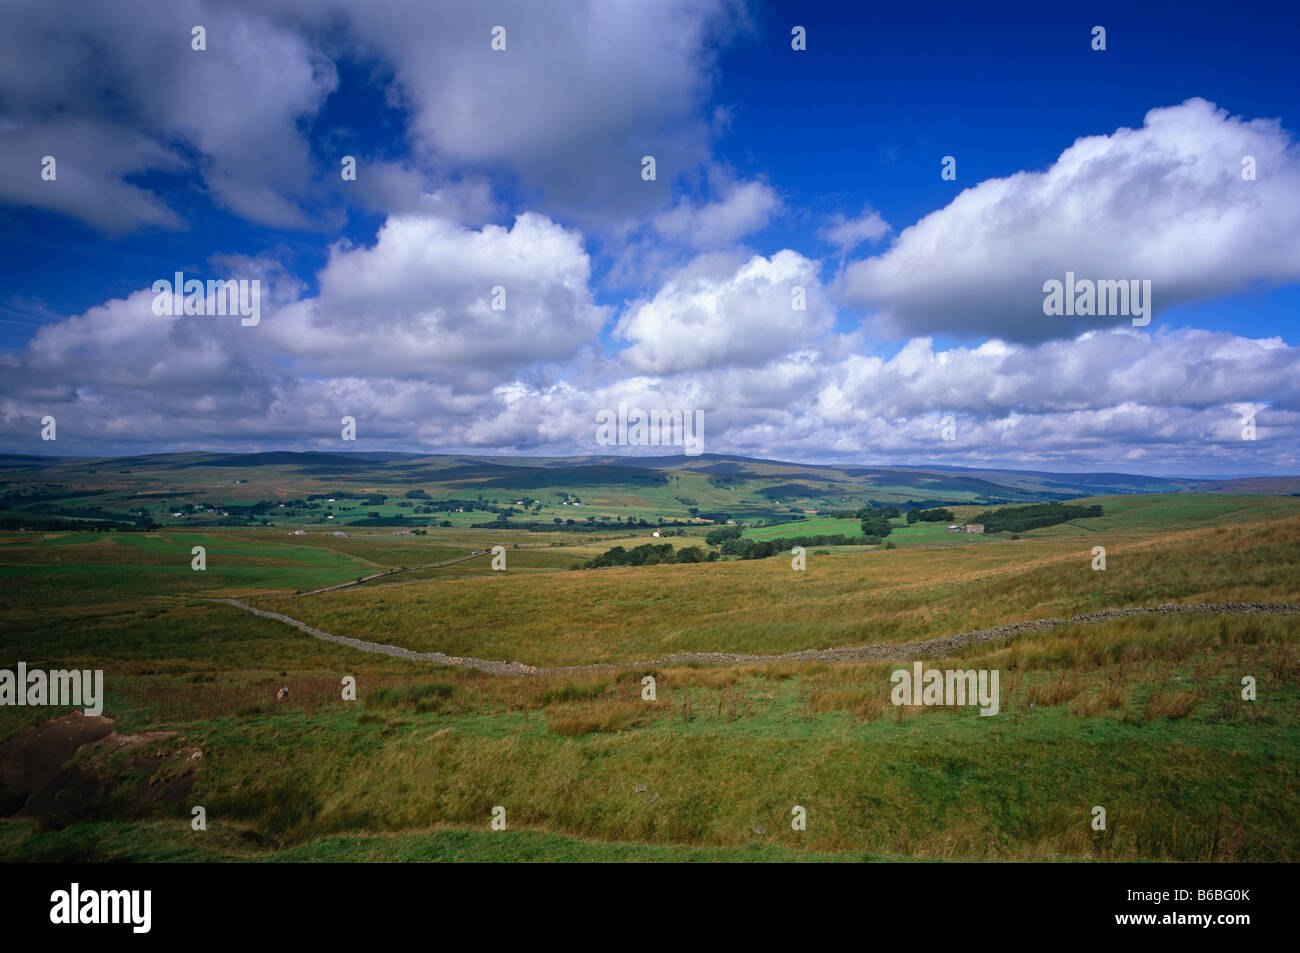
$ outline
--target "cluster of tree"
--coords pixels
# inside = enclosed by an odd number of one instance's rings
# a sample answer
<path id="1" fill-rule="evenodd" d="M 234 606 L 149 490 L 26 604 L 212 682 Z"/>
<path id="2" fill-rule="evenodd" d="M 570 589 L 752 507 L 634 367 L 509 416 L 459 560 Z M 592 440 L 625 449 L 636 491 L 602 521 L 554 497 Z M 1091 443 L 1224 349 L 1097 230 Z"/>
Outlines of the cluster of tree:
<path id="1" fill-rule="evenodd" d="M 854 516 L 859 519 L 865 519 L 871 516 L 875 516 L 887 519 L 895 519 L 900 517 L 904 514 L 899 507 L 891 505 L 885 505 L 872 502 L 871 505 L 860 510 Z"/>
<path id="2" fill-rule="evenodd" d="M 582 564 L 584 569 L 603 568 L 613 566 L 632 566 L 655 565 L 669 563 L 694 563 L 714 561 L 718 558 L 717 553 L 706 553 L 698 546 L 690 547 L 674 550 L 673 544 L 643 544 L 628 550 L 621 546 L 615 546 L 601 555 Z"/>
<path id="3" fill-rule="evenodd" d="M 705 542 L 710 546 L 720 546 L 727 540 L 740 538 L 742 531 L 742 527 L 738 525 L 726 526 L 710 531 L 705 537 Z"/>
<path id="4" fill-rule="evenodd" d="M 868 506 L 852 510 L 833 510 L 828 514 L 834 518 L 841 519 L 857 519 L 861 520 L 873 517 L 879 517 L 887 520 L 901 517 L 903 512 L 899 507 L 870 501 Z"/>
<path id="5" fill-rule="evenodd" d="M 1055 502 L 1023 506 L 1009 507 L 982 512 L 970 522 L 983 523 L 986 533 L 1007 532 L 1019 532 L 1062 523 L 1075 519 L 1103 517 L 1103 508 L 1099 505 L 1075 506 Z"/>
<path id="6" fill-rule="evenodd" d="M 807 536 L 775 539 L 762 541 L 740 538 L 730 538 L 723 542 L 720 548 L 721 554 L 725 556 L 737 556 L 742 559 L 759 559 L 789 551 L 796 546 L 804 547 L 854 545 L 874 545 L 881 542 L 881 538 L 877 536 L 848 537 L 842 534 L 825 534 Z"/>
<path id="7" fill-rule="evenodd" d="M 743 559 L 753 559 L 766 558 L 778 552 L 773 541 L 762 541 L 740 538 L 733 538 L 725 540 L 721 547 L 721 554 L 727 556 L 737 556 Z"/>
<path id="8" fill-rule="evenodd" d="M 862 535 L 882 539 L 890 534 L 893 528 L 888 519 L 882 516 L 876 515 L 874 510 L 866 510 L 865 513 L 871 514 L 862 518 L 861 523 Z"/>
<path id="9" fill-rule="evenodd" d="M 675 563 L 711 562 L 724 555 L 747 560 L 767 558 L 790 550 L 796 546 L 806 547 L 856 545 L 874 545 L 882 542 L 882 537 L 870 535 L 853 537 L 842 534 L 824 534 L 762 540 L 745 539 L 741 536 L 742 528 L 738 526 L 729 526 L 710 532 L 705 538 L 709 546 L 718 546 L 720 550 L 705 552 L 696 546 L 673 550 L 672 544 L 643 544 L 628 550 L 621 546 L 616 546 L 600 556 L 583 564 L 582 568 L 601 568 L 609 566 L 633 566 Z"/>
<path id="10" fill-rule="evenodd" d="M 862 536 L 854 537 L 841 534 L 821 534 L 786 538 L 780 538 L 772 540 L 777 552 L 787 551 L 796 546 L 801 546 L 807 548 L 825 546 L 867 545 L 873 545 L 879 543 L 879 537 Z"/>
<path id="11" fill-rule="evenodd" d="M 950 510 L 943 508 L 923 510 L 908 510 L 906 519 L 909 525 L 918 522 L 936 522 L 953 523 L 956 517 Z"/>

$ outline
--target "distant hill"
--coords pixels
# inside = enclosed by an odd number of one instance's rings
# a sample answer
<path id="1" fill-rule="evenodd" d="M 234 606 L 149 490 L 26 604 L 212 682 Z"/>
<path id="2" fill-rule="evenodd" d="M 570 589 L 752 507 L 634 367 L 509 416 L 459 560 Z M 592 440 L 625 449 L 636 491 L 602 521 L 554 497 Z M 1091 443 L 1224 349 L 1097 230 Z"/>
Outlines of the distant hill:
<path id="1" fill-rule="evenodd" d="M 1197 482 L 1194 487 L 1197 492 L 1216 493 L 1233 493 L 1275 495 L 1300 495 L 1300 476 L 1277 476 L 1273 477 L 1256 477 Z"/>
<path id="2" fill-rule="evenodd" d="M 503 457 L 366 452 L 275 452 L 241 453 L 196 452 L 101 458 L 0 455 L 0 518 L 6 527 L 24 519 L 121 521 L 260 523 L 384 521 L 397 524 L 448 520 L 455 524 L 511 519 L 536 525 L 580 525 L 596 520 L 773 520 L 852 509 L 873 503 L 904 506 L 989 505 L 1067 500 L 1087 496 L 1165 493 L 1239 493 L 1285 495 L 1300 492 L 1300 477 L 1259 477 L 1210 481 L 1115 473 L 1077 473 L 942 466 L 883 466 L 808 464 L 717 454 L 667 456 Z"/>

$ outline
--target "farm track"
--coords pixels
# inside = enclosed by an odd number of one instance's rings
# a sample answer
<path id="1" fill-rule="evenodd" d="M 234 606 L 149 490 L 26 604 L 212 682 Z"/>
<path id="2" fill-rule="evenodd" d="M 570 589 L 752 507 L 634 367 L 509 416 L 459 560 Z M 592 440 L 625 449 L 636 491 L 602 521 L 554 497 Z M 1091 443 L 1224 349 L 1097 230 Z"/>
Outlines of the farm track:
<path id="1" fill-rule="evenodd" d="M 471 668 L 498 675 L 568 675 L 689 664 L 724 665 L 754 665 L 788 662 L 862 663 L 867 662 L 905 662 L 928 657 L 943 657 L 960 648 L 1072 624 L 1095 624 L 1129 616 L 1144 615 L 1224 614 L 1300 614 L 1300 603 L 1288 602 L 1274 603 L 1238 602 L 1192 605 L 1166 604 L 1094 611 L 1065 619 L 1053 617 L 1010 623 L 987 629 L 965 632 L 950 636 L 898 644 L 877 643 L 873 645 L 825 649 L 810 649 L 775 655 L 750 655 L 730 653 L 677 653 L 661 658 L 630 662 L 551 667 L 530 666 L 522 663 L 453 656 L 438 652 L 418 652 L 400 647 L 330 634 L 285 615 L 253 607 L 234 599 L 214 599 L 257 615 L 284 622 L 313 637 L 363 651 L 433 663 Z"/>
<path id="2" fill-rule="evenodd" d="M 476 558 L 488 555 L 487 551 L 468 555 L 443 562 L 429 565 L 386 570 L 345 583 L 313 590 L 301 595 L 312 595 L 357 587 L 367 582 L 388 576 L 420 570 L 442 568 L 458 564 Z"/>

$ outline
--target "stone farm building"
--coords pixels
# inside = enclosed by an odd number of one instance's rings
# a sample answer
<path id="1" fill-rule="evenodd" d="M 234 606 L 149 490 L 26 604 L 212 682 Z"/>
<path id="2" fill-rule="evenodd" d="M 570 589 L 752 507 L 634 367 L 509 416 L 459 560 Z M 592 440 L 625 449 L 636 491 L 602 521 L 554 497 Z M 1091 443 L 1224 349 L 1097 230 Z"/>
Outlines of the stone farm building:
<path id="1" fill-rule="evenodd" d="M 967 533 L 973 533 L 982 534 L 984 531 L 984 524 L 966 524 L 965 529 Z"/>

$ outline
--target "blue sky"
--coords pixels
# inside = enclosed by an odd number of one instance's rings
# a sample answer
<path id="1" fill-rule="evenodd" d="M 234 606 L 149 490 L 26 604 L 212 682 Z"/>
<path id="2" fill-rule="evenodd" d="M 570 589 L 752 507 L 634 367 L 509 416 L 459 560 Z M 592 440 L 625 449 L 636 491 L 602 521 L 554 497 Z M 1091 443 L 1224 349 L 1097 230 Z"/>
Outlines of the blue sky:
<path id="1" fill-rule="evenodd" d="M 181 1 L 164 12 L 138 1 L 88 11 L 68 3 L 7 4 L 0 67 L 0 449 L 11 452 L 116 453 L 177 449 L 374 449 L 553 454 L 594 452 L 594 413 L 618 405 L 704 410 L 708 450 L 814 461 L 906 462 L 1225 475 L 1300 472 L 1297 315 L 1300 311 L 1300 92 L 1293 78 L 1300 17 L 1292 5 L 1030 3 L 914 5 L 647 2 L 626 7 L 600 4 Z M 1042 283 L 1069 270 L 1094 279 L 1151 280 L 1153 321 L 1051 319 L 1041 312 Z M 262 321 L 154 315 L 149 287 L 174 274 L 262 281 Z M 501 283 L 513 302 L 499 315 L 485 309 L 488 289 Z M 358 418 L 359 441 L 340 445 L 340 415 Z M 358 157 L 357 182 L 340 180 L 340 156 Z M 39 440 L 45 414 L 60 421 L 57 444 Z M 1254 181 L 1236 174 L 1247 149 L 1258 154 Z M 39 178 L 44 154 L 59 160 L 55 182 Z M 638 175 L 644 153 L 658 160 L 654 183 Z M 193 25 L 204 24 L 207 50 L 190 49 Z M 792 287 L 807 290 L 807 310 L 790 310 Z M 793 26 L 807 29 L 807 50 L 790 49 Z M 494 25 L 506 26 L 507 49 L 490 49 Z M 939 177 L 943 156 L 956 158 L 956 181 Z M 1106 28 L 1106 50 L 1091 49 L 1095 25 Z M 936 436 L 951 416 L 958 439 Z"/>

